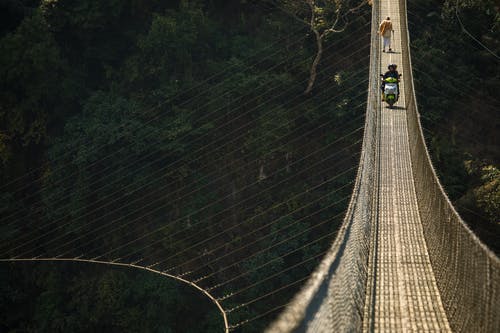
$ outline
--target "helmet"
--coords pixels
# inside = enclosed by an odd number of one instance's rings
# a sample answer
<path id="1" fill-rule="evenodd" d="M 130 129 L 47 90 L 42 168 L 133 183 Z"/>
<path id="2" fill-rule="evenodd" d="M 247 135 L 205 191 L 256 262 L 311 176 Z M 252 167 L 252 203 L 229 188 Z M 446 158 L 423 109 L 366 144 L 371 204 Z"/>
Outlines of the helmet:
<path id="1" fill-rule="evenodd" d="M 388 65 L 388 69 L 390 70 L 392 66 L 393 67 L 395 71 L 397 67 L 397 65 L 393 63 Z"/>

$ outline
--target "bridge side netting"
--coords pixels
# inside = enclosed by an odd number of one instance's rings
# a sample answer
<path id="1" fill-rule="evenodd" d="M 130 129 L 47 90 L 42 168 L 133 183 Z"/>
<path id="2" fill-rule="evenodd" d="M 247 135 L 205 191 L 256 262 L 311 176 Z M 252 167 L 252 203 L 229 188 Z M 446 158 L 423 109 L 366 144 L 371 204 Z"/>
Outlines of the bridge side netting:
<path id="1" fill-rule="evenodd" d="M 420 120 L 413 83 L 409 41 L 409 34 L 402 34 L 402 44 L 408 52 L 403 52 L 403 76 L 405 80 L 405 91 L 407 104 L 408 126 L 412 164 L 415 186 L 424 233 L 431 261 L 441 296 L 452 330 L 456 332 L 500 332 L 500 261 L 471 231 L 457 213 L 441 185 L 432 164 L 425 142 Z M 407 30 L 406 0 L 401 0 L 401 31 Z"/>
<path id="2" fill-rule="evenodd" d="M 369 92 L 368 97 L 362 151 L 355 184 L 348 211 L 334 243 L 320 264 L 302 289 L 294 298 L 275 322 L 268 328 L 266 332 L 289 332 L 295 330 L 313 332 L 335 332 L 358 331 L 362 329 L 362 315 L 364 306 L 367 277 L 367 267 L 369 252 L 373 211 L 373 206 L 376 160 L 376 155 L 378 144 L 378 119 L 380 114 L 378 98 L 379 90 L 378 84 L 379 44 L 377 32 L 379 17 L 379 11 L 377 6 L 373 6 L 372 13 Z"/>
<path id="3" fill-rule="evenodd" d="M 422 132 L 413 84 L 408 34 L 402 34 L 403 56 L 403 71 L 407 101 L 408 127 L 413 173 L 420 214 L 429 253 L 443 303 L 452 329 L 458 332 L 500 332 L 500 317 L 497 312 L 500 307 L 500 260 L 475 236 L 456 212 L 440 184 L 429 155 Z M 372 36 L 370 84 L 362 155 L 350 207 L 338 236 L 329 252 L 305 286 L 276 321 L 268 328 L 267 332 L 289 332 L 295 330 L 303 331 L 328 332 L 361 331 L 362 317 L 367 278 L 366 264 L 368 260 L 373 203 L 367 198 L 373 198 L 376 173 L 378 99 L 378 83 L 377 71 L 379 60 L 379 42 L 375 32 L 379 21 L 378 0 L 372 8 Z M 407 31 L 406 0 L 401 0 L 401 31 Z"/>

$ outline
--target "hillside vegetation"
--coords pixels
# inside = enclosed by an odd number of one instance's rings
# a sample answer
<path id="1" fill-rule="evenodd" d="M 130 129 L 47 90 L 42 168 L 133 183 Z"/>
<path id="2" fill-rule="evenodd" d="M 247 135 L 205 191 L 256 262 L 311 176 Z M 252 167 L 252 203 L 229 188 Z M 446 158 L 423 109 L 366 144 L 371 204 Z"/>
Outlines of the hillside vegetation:
<path id="1" fill-rule="evenodd" d="M 199 276 L 210 275 L 205 287 L 240 276 L 216 292 L 223 296 L 308 259 L 307 263 L 245 291 L 224 304 L 229 308 L 287 285 L 291 285 L 279 293 L 231 313 L 232 324 L 255 317 L 285 303 L 301 285 L 295 282 L 308 276 L 332 240 L 346 208 L 359 156 L 366 92 L 369 49 L 370 7 L 364 5 L 346 19 L 347 29 L 324 38 L 324 49 L 311 92 L 304 95 L 317 49 L 308 25 L 303 23 L 273 1 L 200 0 L 196 1 L 130 0 L 64 0 L 2 2 L 0 46 L 0 157 L 1 183 L 6 184 L 0 198 L 2 256 L 43 256 L 90 257 L 114 250 L 104 259 L 151 264 L 169 258 L 165 265 L 180 267 L 175 274 L 196 270 Z M 82 264 L 1 264 L 1 331 L 74 332 L 104 331 L 109 332 L 220 332 L 221 319 L 214 306 L 194 292 L 171 281 L 141 273 Z M 281 244 L 223 271 L 226 266 L 249 254 L 247 250 L 209 265 L 219 256 L 255 242 L 258 249 Z M 243 327 L 242 331 L 260 332 L 278 312 L 274 311 Z M 214 253 L 188 246 L 211 237 L 214 247 L 225 246 Z M 162 233 L 128 244 L 160 227 Z M 240 221 L 251 221 L 270 226 L 260 229 Z M 315 221 L 329 221 L 316 226 Z"/>
<path id="2" fill-rule="evenodd" d="M 408 4 L 409 10 L 410 35 L 412 42 L 412 58 L 418 102 L 424 128 L 434 165 L 445 188 L 459 213 L 479 237 L 496 253 L 500 253 L 500 135 L 500 100 L 498 94 L 500 90 L 500 15 L 498 3 L 489 0 L 457 1 L 410 0 Z M 460 19 L 466 31 L 462 30 Z"/>
<path id="3" fill-rule="evenodd" d="M 244 332 L 260 332 L 300 287 L 300 282 L 309 275 L 333 239 L 346 209 L 359 157 L 368 74 L 371 8 L 365 4 L 345 17 L 346 31 L 326 35 L 314 83 L 309 91 L 312 64 L 318 55 L 315 34 L 293 14 L 306 14 L 308 8 L 289 1 L 212 0 L 9 0 L 0 2 L 0 180 L 3 187 L 0 196 L 0 250 L 3 256 L 44 256 L 91 257 L 108 252 L 104 259 L 151 265 L 163 260 L 177 274 L 195 271 L 208 287 L 227 280 L 233 281 L 215 291 L 220 295 L 245 290 L 224 305 L 230 309 L 250 300 L 256 301 L 231 313 L 231 324 L 256 319 L 238 329 Z M 463 24 L 489 51 L 461 31 L 454 1 L 410 0 L 409 18 L 418 102 L 431 153 L 443 184 L 464 219 L 490 247 L 499 253 L 500 180 L 498 139 L 500 68 L 496 55 L 500 54 L 498 6 L 491 0 L 473 0 L 458 3 L 458 11 Z M 0 332 L 220 332 L 223 323 L 214 305 L 190 288 L 148 273 L 88 264 L 65 263 L 0 264 Z M 253 249 L 238 250 L 254 242 L 257 249 L 268 249 L 244 261 Z M 328 11 L 317 11 L 319 27 L 332 16 Z M 210 238 L 217 253 L 204 246 L 189 247 Z M 258 298 L 287 285 L 269 298 Z M 238 255 L 226 258 L 222 255 L 234 252 Z M 351 8 L 360 3 L 344 2 Z M 266 282 L 248 289 L 256 281 Z"/>

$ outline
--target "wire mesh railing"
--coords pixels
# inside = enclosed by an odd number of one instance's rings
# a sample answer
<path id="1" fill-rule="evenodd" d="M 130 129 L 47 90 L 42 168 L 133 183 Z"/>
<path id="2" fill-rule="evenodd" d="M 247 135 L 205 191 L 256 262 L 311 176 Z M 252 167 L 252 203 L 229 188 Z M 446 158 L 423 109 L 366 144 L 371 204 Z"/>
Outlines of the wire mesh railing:
<path id="1" fill-rule="evenodd" d="M 406 30 L 407 34 L 402 34 L 402 44 L 405 49 L 403 53 L 403 74 L 405 78 L 405 91 L 407 103 L 408 129 L 414 180 L 421 219 L 431 261 L 443 304 L 452 330 L 458 332 L 498 332 L 500 328 L 500 318 L 497 313 L 500 306 L 500 260 L 472 232 L 457 213 L 439 181 L 426 146 L 417 105 L 413 81 L 407 21 L 406 0 L 400 0 L 402 32 Z"/>
<path id="2" fill-rule="evenodd" d="M 405 90 L 409 140 L 412 168 L 420 215 L 431 262 L 449 322 L 453 330 L 459 332 L 496 332 L 500 330 L 500 318 L 497 314 L 500 303 L 500 261 L 470 230 L 455 210 L 440 183 L 432 164 L 425 142 L 420 122 L 413 83 L 406 12 L 406 0 L 400 0 L 401 31 L 406 32 L 402 34 L 403 60 L 402 66 L 405 79 Z M 375 212 L 374 207 L 377 173 L 378 136 L 379 130 L 378 88 L 379 42 L 376 32 L 379 19 L 379 1 L 375 1 L 372 10 L 372 37 L 369 92 L 365 122 L 365 131 L 359 168 L 349 208 L 340 231 L 330 250 L 302 289 L 273 324 L 268 328 L 268 332 L 308 331 L 313 332 L 344 332 L 361 331 L 363 320 L 362 316 L 365 299 L 368 259 L 371 228 Z"/>
<path id="3" fill-rule="evenodd" d="M 375 186 L 376 166 L 379 124 L 378 120 L 380 112 L 378 80 L 378 66 L 380 61 L 379 42 L 376 32 L 379 19 L 378 5 L 374 5 L 372 11 L 370 65 L 367 107 L 364 130 L 363 143 L 357 176 L 348 210 L 336 239 L 330 249 L 302 289 L 294 298 L 275 322 L 268 328 L 266 332 L 289 332 L 294 330 L 316 332 L 349 332 L 361 330 L 367 278 L 367 268 L 373 211 L 373 202 Z"/>
<path id="4" fill-rule="evenodd" d="M 226 208 L 242 207 L 250 199 L 255 199 L 252 207 L 257 207 L 261 201 L 257 196 L 300 177 L 311 168 L 324 164 L 330 176 L 296 195 L 301 196 L 321 187 L 316 197 L 284 215 L 278 210 L 291 202 L 295 197 L 286 198 L 235 222 L 231 222 L 229 211 L 223 210 L 227 219 L 218 218 L 227 232 L 245 225 L 246 234 L 224 242 L 222 233 L 205 228 L 220 212 L 207 212 L 195 232 L 190 231 L 191 226 L 180 227 L 187 215 L 173 221 L 179 224 L 178 238 L 168 245 L 189 244 L 184 250 L 168 253 L 159 259 L 155 247 L 165 243 L 166 225 L 157 226 L 153 223 L 150 230 L 137 238 L 133 230 L 123 234 L 130 237 L 126 242 L 104 251 L 99 243 L 105 235 L 130 227 L 128 223 L 143 220 L 143 215 L 116 226 L 122 219 L 111 220 L 109 225 L 92 223 L 86 232 L 79 229 L 77 237 L 65 231 L 65 220 L 61 222 L 63 233 L 45 241 L 45 245 L 59 244 L 51 247 L 51 255 L 44 259 L 29 258 L 41 249 L 30 245 L 58 230 L 51 227 L 40 236 L 20 238 L 15 248 L 29 259 L 4 259 L 9 260 L 37 260 L 74 261 L 132 267 L 167 276 L 188 284 L 207 295 L 222 313 L 226 331 L 237 328 L 283 308 L 283 312 L 266 331 L 271 332 L 307 331 L 314 332 L 349 332 L 362 330 L 367 286 L 370 251 L 372 247 L 378 194 L 380 118 L 379 86 L 380 42 L 376 33 L 380 15 L 380 2 L 376 1 L 372 7 L 370 63 L 367 104 L 361 153 L 355 181 L 347 212 L 339 231 L 322 227 L 342 216 L 334 206 L 350 198 L 348 193 L 311 211 L 304 210 L 337 192 L 351 186 L 351 182 L 339 187 L 333 182 L 344 174 L 333 171 L 335 152 L 322 157 L 323 150 L 335 141 L 312 153 L 306 166 L 292 175 L 285 175 L 267 188 L 261 188 L 260 180 L 256 180 L 241 188 L 255 187 L 255 192 Z M 455 331 L 474 332 L 500 332 L 500 316 L 495 315 L 500 307 L 500 261 L 468 228 L 454 209 L 436 175 L 425 144 L 414 91 L 408 34 L 402 33 L 402 39 L 406 105 L 413 177 L 424 234 L 437 283 L 450 325 Z M 227 316 L 306 281 L 304 287 L 289 303 L 264 307 L 247 319 L 230 321 Z M 234 283 L 274 264 L 320 242 L 327 244 L 326 238 L 336 233 L 337 237 L 327 252 L 318 251 L 305 258 L 297 258 L 262 275 L 260 279 L 248 278 L 250 282 Z M 272 258 L 257 262 L 250 268 L 233 269 L 238 265 L 301 236 L 317 228 L 328 231 L 297 245 L 293 248 L 283 248 Z M 291 281 L 282 281 L 271 289 L 262 289 L 257 296 L 240 297 L 243 293 L 291 270 L 301 268 L 306 264 L 313 266 L 316 262 L 320 263 L 309 278 L 307 269 L 299 271 Z M 401 31 L 407 31 L 406 1 L 400 0 Z M 274 210 L 278 218 L 270 216 L 257 227 L 249 223 Z M 306 155 L 292 163 L 275 170 L 276 174 L 310 157 Z M 89 248 L 87 260 L 79 253 L 82 244 Z M 306 220 L 310 221 L 298 231 L 289 230 Z M 290 232 L 272 242 L 268 239 L 284 231 Z M 297 213 L 292 223 L 282 218 Z M 322 211 L 330 209 L 328 217 L 320 219 Z M 352 139 L 353 143 L 345 147 L 347 151 L 360 141 Z M 278 138 L 275 149 L 281 148 L 283 138 Z M 260 242 L 259 247 L 252 252 L 247 249 Z M 359 127 L 340 139 L 356 134 Z M 219 240 L 210 247 L 205 245 L 212 240 Z M 156 258 L 154 262 L 146 262 L 146 258 Z M 364 85 L 366 81 L 361 81 L 354 87 Z M 215 279 L 222 273 L 225 279 Z M 69 258 L 59 257 L 68 252 Z M 346 153 L 348 159 L 355 155 Z M 215 199 L 210 205 L 220 203 Z M 178 256 L 187 252 L 186 257 Z"/>
<path id="5" fill-rule="evenodd" d="M 318 72 L 318 93 L 307 97 L 292 92 L 302 89 L 302 81 L 278 82 L 250 105 L 243 105 L 238 99 L 229 103 L 226 118 L 208 117 L 218 125 L 192 136 L 192 150 L 188 150 L 177 159 L 166 156 L 155 150 L 154 160 L 123 162 L 126 166 L 109 179 L 98 170 L 96 174 L 89 171 L 91 191 L 76 195 L 77 189 L 65 183 L 55 195 L 49 195 L 31 205 L 7 212 L 8 216 L 2 216 L 2 227 L 10 232 L 2 234 L 1 262 L 70 262 L 98 264 L 137 269 L 168 277 L 191 286 L 209 298 L 223 315 L 225 331 L 262 331 L 271 319 L 290 299 L 318 264 L 336 234 L 350 199 L 360 153 L 368 66 L 369 24 L 367 16 L 351 34 L 361 35 L 359 48 L 351 44 L 336 48 L 334 54 L 324 57 L 325 65 Z M 174 174 L 184 164 L 193 169 L 180 180 Z M 294 69 L 308 64 L 309 57 L 304 53 L 304 59 L 293 64 Z M 290 98 L 278 99 L 271 89 L 290 94 Z M 332 42 L 324 50 L 346 43 L 339 39 Z M 252 88 L 248 93 L 248 100 L 256 95 Z M 134 170 L 136 163 L 149 169 Z M 261 178 L 259 166 L 266 172 Z M 204 126 L 201 121 L 193 124 Z M 75 200 L 67 200 L 74 194 Z"/>

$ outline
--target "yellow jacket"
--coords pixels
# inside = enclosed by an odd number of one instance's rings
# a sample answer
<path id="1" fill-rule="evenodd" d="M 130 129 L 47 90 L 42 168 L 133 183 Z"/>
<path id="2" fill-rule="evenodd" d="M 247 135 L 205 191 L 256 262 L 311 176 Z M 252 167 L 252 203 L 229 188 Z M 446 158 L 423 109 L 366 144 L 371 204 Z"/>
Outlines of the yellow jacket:
<path id="1" fill-rule="evenodd" d="M 385 37 L 391 37 L 391 33 L 393 30 L 392 26 L 392 22 L 387 20 L 383 20 L 379 27 L 379 34 Z"/>

